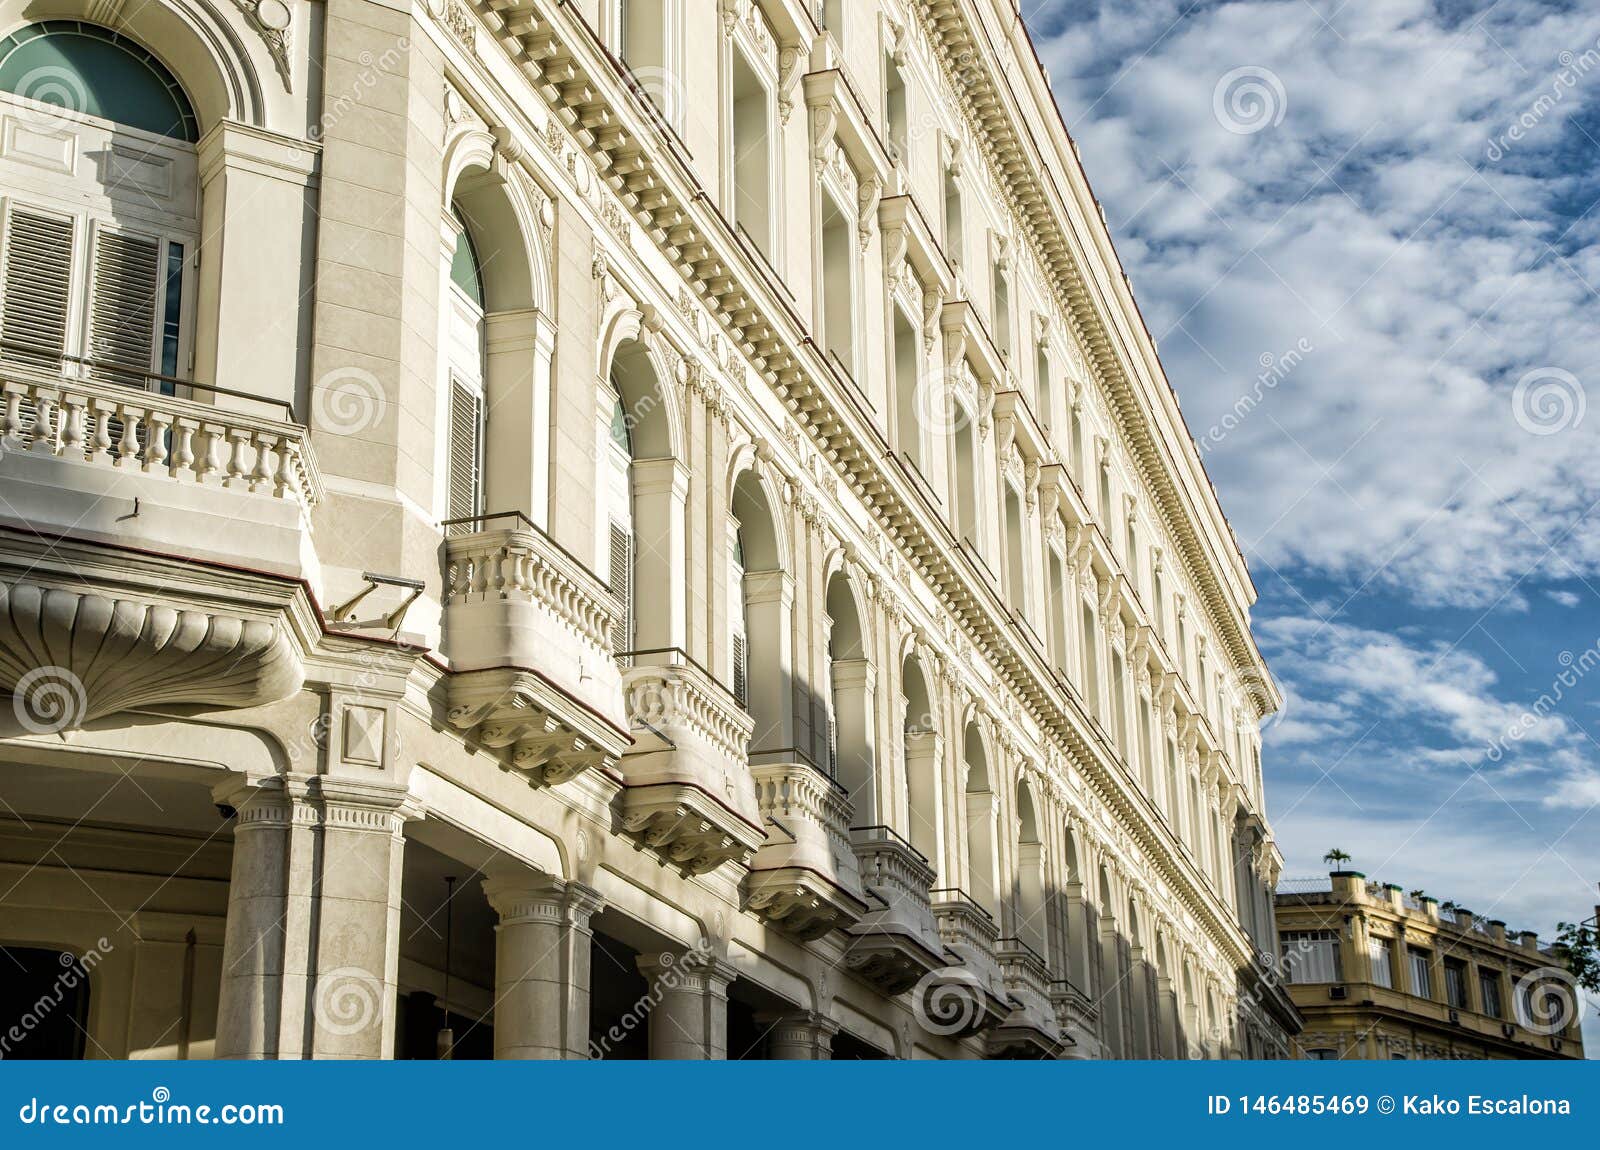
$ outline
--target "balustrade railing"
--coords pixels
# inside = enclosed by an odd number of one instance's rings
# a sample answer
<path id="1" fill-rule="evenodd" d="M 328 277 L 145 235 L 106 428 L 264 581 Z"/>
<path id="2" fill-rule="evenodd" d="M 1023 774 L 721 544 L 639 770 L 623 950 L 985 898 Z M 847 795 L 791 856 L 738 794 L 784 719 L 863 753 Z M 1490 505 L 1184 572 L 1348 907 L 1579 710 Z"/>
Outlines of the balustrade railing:
<path id="1" fill-rule="evenodd" d="M 117 469 L 297 500 L 309 509 L 323 494 L 304 428 L 293 422 L 225 408 L 191 398 L 102 379 L 53 377 L 42 370 L 7 365 L 3 370 L 3 403 L 0 407 L 0 437 L 7 447 Z M 234 395 L 221 389 L 183 385 L 187 388 Z M 254 400 L 271 406 L 277 401 Z"/>

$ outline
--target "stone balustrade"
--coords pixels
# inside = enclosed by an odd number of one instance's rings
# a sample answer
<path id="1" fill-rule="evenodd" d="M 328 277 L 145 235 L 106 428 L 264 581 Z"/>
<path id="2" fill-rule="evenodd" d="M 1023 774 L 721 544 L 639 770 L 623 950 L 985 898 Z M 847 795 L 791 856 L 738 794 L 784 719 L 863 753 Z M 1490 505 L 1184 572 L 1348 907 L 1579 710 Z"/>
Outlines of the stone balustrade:
<path id="1" fill-rule="evenodd" d="M 0 417 L 0 437 L 22 450 L 132 472 L 296 500 L 308 509 L 321 499 L 321 483 L 311 457 L 303 426 L 129 385 L 86 378 L 65 379 L 9 369 L 3 383 L 4 405 Z"/>
<path id="2" fill-rule="evenodd" d="M 621 610 L 614 596 L 587 568 L 519 515 L 486 516 L 475 525 L 502 521 L 511 525 L 446 536 L 443 649 L 450 667 L 448 721 L 479 746 L 509 749 L 508 768 L 524 774 L 535 784 L 553 785 L 568 781 L 587 768 L 610 768 L 629 743 L 620 672 L 610 648 L 610 629 Z"/>
<path id="3" fill-rule="evenodd" d="M 769 836 L 751 861 L 751 871 L 747 881 L 747 905 L 775 925 L 800 939 L 809 940 L 857 922 L 868 909 L 861 895 L 860 875 L 848 832 L 852 807 L 848 797 L 836 783 L 806 763 L 759 764 L 751 768 L 759 810 Z"/>
<path id="4" fill-rule="evenodd" d="M 1021 938 L 998 938 L 995 948 L 995 957 L 1001 979 L 1012 1008 L 1005 1021 L 987 1036 L 991 1056 L 1058 1057 L 1069 1044 L 1062 1031 L 1051 996 L 1050 974 L 1046 960 Z"/>
<path id="5" fill-rule="evenodd" d="M 625 789 L 622 796 L 623 830 L 687 873 L 705 873 L 727 862 L 746 863 L 765 837 L 746 755 L 753 722 L 728 689 L 681 649 L 626 652 L 627 667 L 622 679 L 622 693 L 632 744 L 621 764 Z"/>
<path id="6" fill-rule="evenodd" d="M 900 994 L 915 985 L 922 977 L 946 964 L 929 894 L 937 873 L 925 857 L 887 826 L 851 827 L 849 834 L 869 908 L 866 914 L 848 929 L 850 939 L 844 960 L 846 967 L 890 995 Z"/>

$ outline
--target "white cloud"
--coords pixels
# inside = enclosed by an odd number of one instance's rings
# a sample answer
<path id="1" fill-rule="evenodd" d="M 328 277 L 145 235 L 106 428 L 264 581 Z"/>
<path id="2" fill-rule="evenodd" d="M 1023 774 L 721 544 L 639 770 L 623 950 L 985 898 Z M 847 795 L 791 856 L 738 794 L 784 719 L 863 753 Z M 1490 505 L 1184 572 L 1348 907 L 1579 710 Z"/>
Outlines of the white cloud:
<path id="1" fill-rule="evenodd" d="M 1562 589 L 1549 589 L 1545 592 L 1548 598 L 1564 607 L 1571 608 L 1577 607 L 1581 601 L 1581 597 L 1574 592 Z"/>
<path id="2" fill-rule="evenodd" d="M 1233 3 L 1200 9 L 1153 1 L 1099 6 L 1081 20 L 1058 14 L 1038 20 L 1041 51 L 1183 403 L 1192 432 L 1201 437 L 1252 383 L 1262 353 L 1280 354 L 1305 338 L 1316 350 L 1206 457 L 1233 522 L 1258 558 L 1374 583 L 1423 603 L 1523 603 L 1520 583 L 1600 571 L 1600 529 L 1583 517 L 1600 496 L 1600 412 L 1556 434 L 1532 434 L 1512 409 L 1516 382 L 1534 369 L 1563 368 L 1600 403 L 1600 375 L 1592 372 L 1592 332 L 1600 321 L 1600 253 L 1580 246 L 1595 225 L 1588 220 L 1561 236 L 1598 190 L 1550 160 L 1578 129 L 1572 118 L 1600 103 L 1600 68 L 1578 78 L 1494 164 L 1487 147 L 1556 83 L 1560 53 L 1593 47 L 1597 29 L 1588 15 L 1507 2 L 1472 19 L 1449 18 L 1424 0 L 1350 0 L 1325 28 L 1313 8 L 1298 1 Z M 1281 124 L 1247 136 L 1226 131 L 1213 116 L 1213 88 L 1223 74 L 1240 65 L 1266 66 L 1281 79 L 1286 103 Z"/>

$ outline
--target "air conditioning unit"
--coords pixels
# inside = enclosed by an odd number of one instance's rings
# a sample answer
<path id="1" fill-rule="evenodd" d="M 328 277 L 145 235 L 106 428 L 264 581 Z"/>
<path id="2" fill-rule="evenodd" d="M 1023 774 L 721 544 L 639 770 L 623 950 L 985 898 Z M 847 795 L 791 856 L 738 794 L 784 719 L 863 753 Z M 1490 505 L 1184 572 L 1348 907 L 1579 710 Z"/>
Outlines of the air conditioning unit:
<path id="1" fill-rule="evenodd" d="M 1329 987 L 1328 995 L 1331 1000 L 1337 1000 L 1341 1001 L 1347 999 L 1348 995 L 1348 988 L 1343 985 L 1334 985 Z"/>

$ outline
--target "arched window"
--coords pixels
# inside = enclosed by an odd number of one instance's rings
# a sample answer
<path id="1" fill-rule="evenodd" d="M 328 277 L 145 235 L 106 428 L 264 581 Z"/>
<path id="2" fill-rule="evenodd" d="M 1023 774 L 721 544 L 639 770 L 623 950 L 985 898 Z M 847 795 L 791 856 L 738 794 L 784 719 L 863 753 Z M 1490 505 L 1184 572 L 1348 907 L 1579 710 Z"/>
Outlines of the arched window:
<path id="1" fill-rule="evenodd" d="M 601 544 L 606 582 L 624 609 L 613 635 L 614 652 L 657 651 L 680 646 L 685 611 L 680 592 L 685 576 L 682 565 L 683 505 L 687 495 L 687 470 L 675 460 L 659 371 L 644 344 L 633 338 L 620 344 L 611 361 L 602 415 L 606 423 L 599 476 Z"/>
<path id="2" fill-rule="evenodd" d="M 448 438 L 446 477 L 446 518 L 453 521 L 477 517 L 484 512 L 485 364 L 485 329 L 484 292 L 480 261 L 461 211 L 457 210 L 449 217 L 453 231 L 448 267 L 448 296 L 445 304 Z M 472 530 L 471 524 L 457 524 L 452 530 Z"/>
<path id="3" fill-rule="evenodd" d="M 191 371 L 193 258 L 198 238 L 197 170 L 194 144 L 200 129 L 189 100 L 172 74 L 149 52 L 119 33 L 78 21 L 54 20 L 29 25 L 0 40 L 0 113 L 7 123 L 8 143 L 0 163 L 0 180 L 7 192 L 0 249 L 0 352 L 5 359 L 45 369 L 167 390 Z"/>

